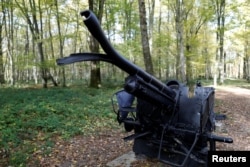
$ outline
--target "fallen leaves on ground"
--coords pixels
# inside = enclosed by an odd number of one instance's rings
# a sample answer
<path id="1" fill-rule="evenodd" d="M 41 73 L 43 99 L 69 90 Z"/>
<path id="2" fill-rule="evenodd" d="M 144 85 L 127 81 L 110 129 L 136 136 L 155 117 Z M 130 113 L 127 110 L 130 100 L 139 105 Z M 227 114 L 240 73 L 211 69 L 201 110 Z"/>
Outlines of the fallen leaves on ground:
<path id="1" fill-rule="evenodd" d="M 122 128 L 113 130 L 109 129 L 89 136 L 77 136 L 67 141 L 60 139 L 57 140 L 50 154 L 44 155 L 38 151 L 33 153 L 33 159 L 39 162 L 40 167 L 71 167 L 102 166 L 106 166 L 107 163 L 112 160 L 131 150 L 132 150 L 132 142 L 124 142 L 122 138 L 128 135 Z M 215 111 L 226 115 L 227 119 L 222 121 L 223 126 L 221 130 L 215 133 L 225 136 L 231 137 L 235 140 L 233 144 L 218 143 L 217 146 L 218 150 L 250 150 L 250 90 L 238 88 L 225 88 L 216 90 L 216 98 L 220 101 L 219 105 L 215 107 Z M 146 166 L 164 166 L 153 160 L 142 159 L 137 162 L 133 163 L 133 167 Z M 31 161 L 29 165 L 32 166 L 35 161 Z"/>
<path id="2" fill-rule="evenodd" d="M 77 136 L 67 141 L 61 140 L 63 139 L 58 139 L 53 148 L 53 150 L 49 155 L 43 156 L 39 153 L 34 153 L 33 158 L 39 161 L 39 167 L 65 167 L 76 166 L 80 167 L 91 166 L 105 166 L 106 163 L 120 155 L 127 152 L 132 149 L 132 142 L 124 142 L 123 139 L 128 134 L 123 131 L 121 126 L 121 129 L 110 130 L 99 132 L 95 134 L 86 136 Z M 34 165 L 31 161 L 30 166 Z"/>
<path id="3" fill-rule="evenodd" d="M 239 150 L 243 151 L 246 150 L 250 150 L 250 95 L 250 90 L 248 89 L 239 88 L 231 87 L 233 88 L 228 87 L 230 88 L 219 88 L 219 89 L 216 93 L 216 99 L 220 100 L 223 102 L 217 107 L 215 107 L 215 111 L 226 115 L 227 119 L 223 121 L 221 121 L 222 125 L 222 127 L 220 131 L 215 133 L 221 134 L 221 135 L 233 138 L 234 142 L 232 144 L 218 143 L 218 150 Z"/>

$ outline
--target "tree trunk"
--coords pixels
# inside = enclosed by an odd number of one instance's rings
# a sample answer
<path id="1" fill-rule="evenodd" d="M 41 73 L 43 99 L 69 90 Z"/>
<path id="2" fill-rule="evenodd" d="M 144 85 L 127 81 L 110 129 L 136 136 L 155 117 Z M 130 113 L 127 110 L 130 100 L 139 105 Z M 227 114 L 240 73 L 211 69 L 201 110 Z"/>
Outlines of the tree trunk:
<path id="1" fill-rule="evenodd" d="M 3 47 L 2 49 L 3 43 L 2 43 L 3 41 L 2 33 L 3 31 L 3 24 L 6 24 L 5 19 L 6 18 L 5 15 L 4 4 L 2 1 L 1 6 L 2 16 L 0 16 L 0 84 L 4 84 L 5 82 L 4 73 L 3 52 Z"/>
<path id="2" fill-rule="evenodd" d="M 185 75 L 186 67 L 186 60 L 184 54 L 184 38 L 183 40 L 184 33 L 183 16 L 183 11 L 182 7 L 184 2 L 180 0 L 176 0 L 176 19 L 175 17 L 176 23 L 176 29 L 177 47 L 177 56 L 176 73 L 177 79 L 180 79 L 182 83 L 183 82 L 186 82 L 186 73 Z"/>
<path id="3" fill-rule="evenodd" d="M 19 7 L 26 20 L 28 24 L 33 38 L 36 44 L 37 49 L 38 57 L 40 61 L 40 72 L 42 79 L 44 89 L 45 88 L 47 88 L 47 82 L 50 78 L 55 86 L 59 86 L 58 85 L 55 81 L 52 75 L 50 74 L 49 69 L 46 65 L 45 60 L 45 58 L 43 50 L 43 41 L 42 43 L 43 35 L 43 31 L 42 26 L 43 28 L 42 19 L 42 8 L 40 3 L 42 3 L 39 0 L 37 5 L 35 0 L 30 0 L 28 1 L 31 12 L 30 14 L 28 9 L 26 3 L 25 5 L 25 1 L 22 1 L 23 4 L 20 4 L 20 3 L 16 1 L 17 6 Z M 37 12 L 39 13 L 39 21 L 38 19 L 36 11 Z M 31 14 L 31 19 L 30 17 Z M 40 24 L 40 29 L 39 27 Z"/>
<path id="4" fill-rule="evenodd" d="M 101 85 L 101 79 L 100 62 L 98 61 L 94 61 L 92 62 L 91 63 L 91 72 L 90 85 L 88 86 L 92 87 L 97 88 Z M 91 35 L 89 44 L 90 50 L 91 52 L 98 53 L 99 51 L 99 44 L 96 39 L 92 36 Z"/>
<path id="5" fill-rule="evenodd" d="M 245 46 L 244 53 L 245 51 L 243 59 L 243 77 L 245 80 L 246 78 L 248 82 L 250 79 L 250 73 L 249 58 L 250 60 L 247 50 L 248 50 L 247 47 L 249 46 Z"/>
<path id="6" fill-rule="evenodd" d="M 13 21 L 14 17 L 13 12 L 14 11 L 12 2 L 8 1 L 8 2 L 6 1 L 10 7 L 8 11 L 7 16 L 9 19 L 9 23 L 5 24 L 5 31 L 7 35 L 8 40 L 7 43 L 7 53 L 10 66 L 9 73 L 9 77 L 10 85 L 15 85 L 15 70 L 14 57 L 13 59 L 14 53 L 14 49 L 13 51 L 14 45 L 13 47 L 14 43 L 14 19 Z"/>
<path id="7" fill-rule="evenodd" d="M 149 19 L 148 28 L 148 32 L 149 46 L 151 51 L 152 51 L 153 39 L 154 22 L 155 4 L 155 0 L 149 0 L 148 3 L 149 3 L 148 8 L 149 13 L 148 17 Z"/>
<path id="8" fill-rule="evenodd" d="M 160 37 L 160 41 L 156 43 L 157 48 L 158 64 L 159 68 L 158 66 L 158 71 L 159 79 L 162 79 L 162 70 L 163 72 L 162 67 L 162 53 L 161 49 L 162 45 L 162 41 Z M 162 19 L 161 21 L 162 13 L 162 8 L 160 4 L 159 15 L 159 17 L 157 29 L 158 29 L 157 32 L 160 36 L 161 33 L 161 29 Z M 167 42 L 167 46 L 168 48 L 168 44 Z M 161 2 L 162 1 L 158 2 L 161 3 Z"/>
<path id="9" fill-rule="evenodd" d="M 217 74 L 219 71 L 219 75 L 218 76 L 220 84 L 223 84 L 224 80 L 224 66 L 223 62 L 224 58 L 224 33 L 225 25 L 224 27 L 225 21 L 225 4 L 226 6 L 225 0 L 214 0 L 215 11 L 216 13 L 217 23 L 216 40 L 218 45 L 216 53 L 216 64 L 215 68 L 214 81 L 218 80 L 217 79 Z M 216 86 L 216 83 L 215 84 Z"/>
<path id="10" fill-rule="evenodd" d="M 90 87 L 98 88 L 101 84 L 101 78 L 100 63 L 99 61 L 95 61 L 91 63 L 91 72 Z M 96 13 L 98 20 L 99 18 L 99 20 L 101 26 L 101 22 L 103 14 L 104 2 L 106 0 L 89 0 L 89 9 Z M 90 51 L 92 52 L 99 53 L 99 44 L 97 40 L 96 40 L 91 34 L 89 43 Z"/>
<path id="11" fill-rule="evenodd" d="M 53 38 L 52 27 L 51 23 L 51 19 L 48 19 L 48 24 L 47 22 L 48 26 L 48 33 L 50 41 L 49 40 L 50 46 L 50 50 L 52 59 L 55 59 L 55 52 Z M 51 8 L 47 6 L 47 8 L 46 6 L 48 18 L 51 18 L 52 17 L 51 14 L 52 13 Z M 58 77 L 58 73 L 56 69 L 56 65 L 53 65 L 53 69 L 54 75 L 55 73 Z M 65 67 L 60 67 L 63 68 Z"/>
<path id="12" fill-rule="evenodd" d="M 186 80 L 188 85 L 191 86 L 188 84 L 191 84 L 192 76 L 192 67 L 193 69 L 191 62 L 192 64 L 191 54 L 192 50 L 191 52 L 191 46 L 188 44 L 186 44 Z"/>
<path id="13" fill-rule="evenodd" d="M 145 67 L 146 71 L 151 74 L 153 75 L 154 74 L 153 65 L 151 57 L 150 49 L 149 44 L 148 32 L 147 27 L 146 16 L 145 1 L 143 0 L 138 0 L 139 5 L 140 21 L 141 36 L 141 40 L 143 52 Z"/>
<path id="14" fill-rule="evenodd" d="M 249 39 L 246 37 L 244 44 L 244 50 L 243 65 L 243 78 L 247 80 L 248 81 L 250 81 L 250 67 L 249 60 L 250 62 L 249 47 Z M 248 28 L 247 25 L 245 29 Z"/>
<path id="15" fill-rule="evenodd" d="M 60 20 L 59 13 L 58 2 L 57 2 L 58 0 L 55 1 L 56 11 L 57 27 L 58 27 L 59 43 L 59 54 L 61 58 L 64 56 L 64 40 L 61 33 L 61 29 Z M 65 69 L 64 67 L 60 68 L 62 69 L 62 86 L 65 87 L 66 87 L 66 80 L 65 73 Z"/>
<path id="16" fill-rule="evenodd" d="M 24 55 L 25 55 L 29 55 L 29 50 L 30 46 L 29 39 L 29 28 L 27 25 L 25 28 L 25 38 L 26 38 L 24 51 Z M 30 71 L 28 68 L 26 71 L 26 77 L 23 78 L 26 80 L 26 83 L 29 83 L 30 79 Z M 25 61 L 25 65 L 28 66 L 29 66 L 29 60 L 28 56 L 27 57 Z"/>

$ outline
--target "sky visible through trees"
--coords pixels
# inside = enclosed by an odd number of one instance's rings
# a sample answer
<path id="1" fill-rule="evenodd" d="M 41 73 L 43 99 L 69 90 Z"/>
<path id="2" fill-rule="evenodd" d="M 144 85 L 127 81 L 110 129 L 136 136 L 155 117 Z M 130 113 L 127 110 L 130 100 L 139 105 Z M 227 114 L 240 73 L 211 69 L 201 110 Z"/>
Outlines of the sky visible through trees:
<path id="1" fill-rule="evenodd" d="M 245 0 L 195 0 L 187 1 L 177 0 L 173 1 L 167 0 L 148 0 L 144 1 L 126 0 L 109 0 L 101 1 L 93 0 L 93 8 L 104 11 L 101 24 L 108 38 L 117 50 L 129 60 L 143 68 L 148 67 L 151 62 L 153 74 L 162 81 L 172 77 L 185 82 L 190 82 L 199 78 L 216 79 L 220 82 L 225 78 L 241 78 L 248 79 L 250 75 L 249 60 L 250 62 L 249 43 L 250 33 L 249 2 Z M 83 10 L 89 9 L 89 3 L 92 1 L 80 0 L 2 0 L 0 5 L 0 82 L 9 85 L 39 83 L 46 87 L 48 80 L 55 84 L 60 83 L 64 85 L 76 81 L 83 81 L 89 84 L 94 65 L 89 62 L 78 63 L 63 67 L 59 67 L 54 63 L 57 58 L 67 56 L 71 53 L 84 52 L 90 52 L 90 35 L 83 23 L 79 13 Z M 140 17 L 139 2 L 145 2 L 145 15 L 148 37 L 150 62 L 145 62 L 142 42 L 141 38 Z M 100 72 L 100 80 L 123 80 L 124 73 L 120 70 L 107 63 L 99 63 Z M 104 4 L 97 9 L 99 3 Z M 97 52 L 103 52 L 101 48 Z"/>

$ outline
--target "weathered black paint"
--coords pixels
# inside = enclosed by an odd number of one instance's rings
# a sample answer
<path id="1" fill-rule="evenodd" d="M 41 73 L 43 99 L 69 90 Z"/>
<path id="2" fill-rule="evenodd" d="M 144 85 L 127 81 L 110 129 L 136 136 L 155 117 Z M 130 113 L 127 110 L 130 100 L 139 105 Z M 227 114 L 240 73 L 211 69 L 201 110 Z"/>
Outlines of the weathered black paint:
<path id="1" fill-rule="evenodd" d="M 123 139 L 126 140 L 134 140 L 134 145 L 133 149 L 136 154 L 144 154 L 153 158 L 157 158 L 161 161 L 172 166 L 207 166 L 207 158 L 208 150 L 216 151 L 216 141 L 220 142 L 233 143 L 232 139 L 214 135 L 212 133 L 215 129 L 214 96 L 215 92 L 213 87 L 202 87 L 200 83 L 197 83 L 193 97 L 188 97 L 188 87 L 174 80 L 172 80 L 165 84 L 160 81 L 123 57 L 115 50 L 109 42 L 100 26 L 97 18 L 91 11 L 87 10 L 80 13 L 85 17 L 84 22 L 88 29 L 101 45 L 106 54 L 84 53 L 73 54 L 68 57 L 62 58 L 57 60 L 58 65 L 63 65 L 83 61 L 94 61 L 99 60 L 114 64 L 129 74 L 125 81 L 124 90 L 133 95 L 137 98 L 137 105 L 134 110 L 136 113 L 134 118 L 120 118 L 119 111 L 117 117 L 119 123 L 124 122 L 126 130 L 134 130 L 134 134 Z"/>

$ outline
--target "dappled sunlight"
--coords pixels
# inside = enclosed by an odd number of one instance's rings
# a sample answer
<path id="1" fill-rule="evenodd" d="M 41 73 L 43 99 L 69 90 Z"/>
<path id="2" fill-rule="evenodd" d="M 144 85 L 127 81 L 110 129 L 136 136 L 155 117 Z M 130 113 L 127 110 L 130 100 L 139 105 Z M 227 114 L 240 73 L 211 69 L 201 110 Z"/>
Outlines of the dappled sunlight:
<path id="1" fill-rule="evenodd" d="M 225 87 L 219 86 L 215 89 L 218 90 L 222 90 L 228 92 L 230 92 L 237 95 L 249 95 L 249 96 L 247 96 L 245 97 L 250 99 L 250 98 L 250 89 L 241 88 L 239 87 Z"/>

